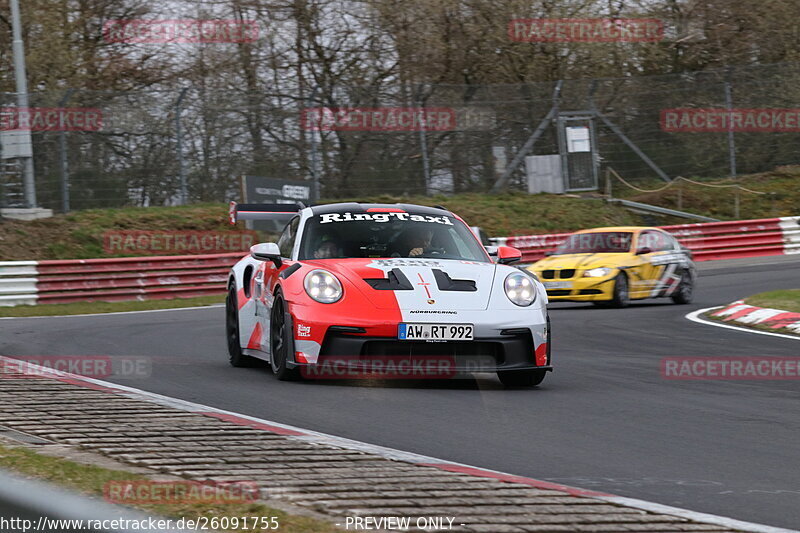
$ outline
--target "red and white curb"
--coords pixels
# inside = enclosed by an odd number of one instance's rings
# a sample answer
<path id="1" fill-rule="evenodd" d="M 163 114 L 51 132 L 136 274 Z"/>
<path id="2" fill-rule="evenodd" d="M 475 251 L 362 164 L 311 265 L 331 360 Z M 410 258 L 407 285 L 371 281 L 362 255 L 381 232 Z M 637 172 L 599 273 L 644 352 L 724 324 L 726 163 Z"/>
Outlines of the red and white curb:
<path id="1" fill-rule="evenodd" d="M 578 488 L 454 462 L 326 434 L 289 425 L 245 415 L 104 381 L 68 373 L 37 365 L 27 364 L 27 368 L 38 377 L 44 377 L 77 386 L 156 404 L 192 413 L 216 418 L 238 425 L 264 430 L 290 438 L 373 454 L 384 458 L 478 477 L 487 478 L 549 490 L 557 490 L 576 497 L 585 497 L 655 513 L 671 515 L 698 522 L 717 525 L 740 531 L 758 533 L 800 533 L 799 531 L 747 522 L 725 517 L 688 510 L 646 501 Z M 0 355 L 0 365 L 14 365 L 18 360 Z"/>
<path id="2" fill-rule="evenodd" d="M 692 321 L 709 325 L 759 334 L 800 340 L 800 313 L 786 311 L 777 309 L 757 307 L 744 303 L 744 300 L 738 300 L 726 306 L 718 306 L 697 310 L 687 314 L 686 318 Z M 773 329 L 787 329 L 791 332 L 795 332 L 799 335 L 777 333 L 749 327 L 735 326 L 705 319 L 701 317 L 710 312 L 713 317 L 720 317 L 726 322 L 743 324 L 747 326 L 758 325 Z"/>

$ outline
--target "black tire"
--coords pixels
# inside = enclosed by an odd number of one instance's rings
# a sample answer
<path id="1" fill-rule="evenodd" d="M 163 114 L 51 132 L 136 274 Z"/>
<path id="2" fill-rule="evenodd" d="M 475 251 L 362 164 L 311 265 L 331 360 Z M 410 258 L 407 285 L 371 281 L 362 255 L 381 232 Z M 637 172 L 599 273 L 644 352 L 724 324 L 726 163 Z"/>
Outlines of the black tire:
<path id="1" fill-rule="evenodd" d="M 299 368 L 288 368 L 288 354 L 294 350 L 294 345 L 292 331 L 292 327 L 287 318 L 288 313 L 285 308 L 283 300 L 278 296 L 276 296 L 273 307 L 270 320 L 270 335 L 271 363 L 272 369 L 279 381 L 294 381 L 300 379 L 300 373 Z"/>
<path id="2" fill-rule="evenodd" d="M 617 308 L 623 308 L 628 306 L 629 300 L 628 277 L 623 273 L 619 273 L 615 279 L 614 283 L 613 296 L 610 302 L 611 306 Z"/>
<path id="3" fill-rule="evenodd" d="M 684 271 L 681 276 L 681 279 L 678 286 L 670 297 L 675 304 L 690 304 L 693 298 L 693 292 L 694 286 L 691 274 L 688 271 Z"/>
<path id="4" fill-rule="evenodd" d="M 534 387 L 540 384 L 544 379 L 546 374 L 546 370 L 518 370 L 516 371 L 498 371 L 497 374 L 502 384 L 506 387 L 511 387 L 515 388 L 524 387 Z"/>
<path id="5" fill-rule="evenodd" d="M 235 367 L 251 367 L 256 365 L 257 361 L 255 358 L 243 354 L 240 343 L 238 313 L 238 303 L 235 285 L 230 285 L 226 299 L 226 334 L 229 357 L 230 364 Z"/>

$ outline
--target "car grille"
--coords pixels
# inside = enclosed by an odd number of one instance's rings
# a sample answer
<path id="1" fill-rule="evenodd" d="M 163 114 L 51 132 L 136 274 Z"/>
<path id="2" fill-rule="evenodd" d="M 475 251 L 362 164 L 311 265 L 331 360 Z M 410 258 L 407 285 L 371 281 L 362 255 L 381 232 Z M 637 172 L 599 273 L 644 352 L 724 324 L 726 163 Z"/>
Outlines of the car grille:
<path id="1" fill-rule="evenodd" d="M 571 279 L 575 274 L 575 269 L 564 269 L 560 270 L 542 270 L 542 279 L 556 279 L 556 277 L 563 279 Z"/>
<path id="2" fill-rule="evenodd" d="M 546 291 L 549 297 L 550 296 L 566 296 L 570 295 L 571 291 L 570 289 L 554 289 L 552 290 L 548 290 Z"/>
<path id="3" fill-rule="evenodd" d="M 461 342 L 456 341 L 442 342 L 389 341 L 366 341 L 362 349 L 362 355 L 373 356 L 403 356 L 422 357 L 431 356 L 435 357 L 450 356 L 476 356 L 493 357 L 498 363 L 503 361 L 502 344 L 495 342 L 469 341 Z"/>

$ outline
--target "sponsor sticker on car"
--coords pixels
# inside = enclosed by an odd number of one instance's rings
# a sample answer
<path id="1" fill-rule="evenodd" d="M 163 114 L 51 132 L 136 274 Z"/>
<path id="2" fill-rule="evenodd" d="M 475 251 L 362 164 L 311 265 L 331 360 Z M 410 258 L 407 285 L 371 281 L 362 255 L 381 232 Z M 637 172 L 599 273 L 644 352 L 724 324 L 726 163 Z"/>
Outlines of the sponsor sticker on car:
<path id="1" fill-rule="evenodd" d="M 434 340 L 438 341 L 459 340 L 473 340 L 473 324 L 435 324 L 427 323 L 425 324 L 401 323 L 398 329 L 398 340 Z"/>

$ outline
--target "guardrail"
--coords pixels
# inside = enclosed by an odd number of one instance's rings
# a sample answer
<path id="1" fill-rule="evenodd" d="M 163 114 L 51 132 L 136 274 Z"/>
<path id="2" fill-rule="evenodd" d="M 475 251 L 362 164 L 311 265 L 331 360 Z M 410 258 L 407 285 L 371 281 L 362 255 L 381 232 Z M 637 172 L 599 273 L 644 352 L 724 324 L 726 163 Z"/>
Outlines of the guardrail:
<path id="1" fill-rule="evenodd" d="M 686 247 L 692 251 L 696 261 L 702 261 L 800 253 L 800 217 L 784 217 L 778 218 L 674 225 L 660 227 L 675 236 Z M 522 250 L 522 262 L 533 262 L 545 257 L 546 253 L 552 251 L 571 234 L 568 233 L 504 237 L 492 239 L 495 244 L 511 246 Z"/>
<path id="2" fill-rule="evenodd" d="M 246 254 L 240 252 L 220 254 L 76 260 L 0 262 L 0 306 L 87 301 L 110 301 L 160 299 L 201 296 L 224 293 L 229 268 Z M 661 227 L 677 237 L 682 244 L 691 250 L 698 261 L 800 253 L 800 217 L 721 222 L 685 224 Z M 544 257 L 546 252 L 553 251 L 570 233 L 494 238 L 494 244 L 512 246 L 522 250 L 522 262 L 532 262 Z"/>
<path id="3" fill-rule="evenodd" d="M 0 305 L 10 306 L 27 304 L 62 303 L 81 301 L 111 301 L 161 299 L 202 296 L 224 292 L 229 268 L 245 255 L 242 251 L 232 253 L 182 256 L 164 256 L 102 259 L 0 262 Z"/>

